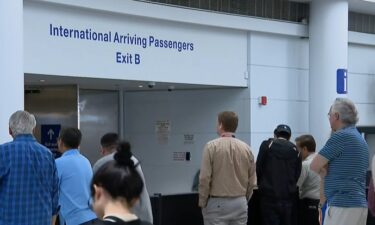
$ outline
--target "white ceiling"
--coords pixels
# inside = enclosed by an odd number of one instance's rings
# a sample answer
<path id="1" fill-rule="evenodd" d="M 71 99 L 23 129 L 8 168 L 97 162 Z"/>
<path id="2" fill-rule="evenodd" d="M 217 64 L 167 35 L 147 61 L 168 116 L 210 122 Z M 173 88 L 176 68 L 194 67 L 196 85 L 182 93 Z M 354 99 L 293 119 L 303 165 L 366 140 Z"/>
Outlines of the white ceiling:
<path id="1" fill-rule="evenodd" d="M 25 83 L 26 89 L 32 89 L 37 88 L 42 86 L 59 85 L 77 85 L 83 89 L 92 89 L 113 90 L 136 91 L 167 91 L 171 88 L 176 91 L 178 90 L 199 89 L 207 89 L 228 88 L 228 87 L 208 85 L 187 84 L 183 84 L 160 82 L 155 82 L 155 85 L 151 88 L 149 88 L 149 81 L 137 81 L 121 80 L 109 79 L 87 78 L 76 77 L 62 76 L 57 76 L 34 74 L 25 74 Z"/>
<path id="2" fill-rule="evenodd" d="M 358 12 L 368 14 L 375 15 L 375 3 L 369 2 L 362 0 L 348 0 L 349 4 L 349 10 L 354 12 Z M 291 0 L 291 1 L 298 2 L 310 2 L 310 0 Z M 325 1 L 329 1 L 331 0 L 327 0 Z M 311 0 L 312 1 L 314 0 Z"/>

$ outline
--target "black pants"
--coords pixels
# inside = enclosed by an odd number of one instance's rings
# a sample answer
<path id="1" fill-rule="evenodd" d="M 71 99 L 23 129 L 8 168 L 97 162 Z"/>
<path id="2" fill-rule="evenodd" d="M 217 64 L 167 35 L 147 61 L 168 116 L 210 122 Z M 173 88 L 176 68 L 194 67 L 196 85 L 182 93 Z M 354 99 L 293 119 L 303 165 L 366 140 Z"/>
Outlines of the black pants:
<path id="1" fill-rule="evenodd" d="M 313 199 L 304 198 L 299 201 L 299 207 L 298 212 L 299 210 L 298 223 L 300 225 L 319 225 L 319 210 L 318 208 L 319 200 Z"/>
<path id="2" fill-rule="evenodd" d="M 296 210 L 295 203 L 295 199 L 283 200 L 279 200 L 267 198 L 261 198 L 260 207 L 262 218 L 262 225 L 295 225 L 297 221 L 297 217 L 295 213 L 292 212 Z"/>

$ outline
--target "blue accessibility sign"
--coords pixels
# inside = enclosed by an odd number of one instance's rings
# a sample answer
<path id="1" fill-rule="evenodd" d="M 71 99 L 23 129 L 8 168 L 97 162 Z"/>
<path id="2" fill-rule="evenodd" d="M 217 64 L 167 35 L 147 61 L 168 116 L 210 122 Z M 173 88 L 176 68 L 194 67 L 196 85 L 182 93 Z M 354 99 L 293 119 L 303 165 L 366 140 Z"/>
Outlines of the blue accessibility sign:
<path id="1" fill-rule="evenodd" d="M 58 150 L 57 139 L 61 129 L 61 125 L 59 124 L 49 124 L 47 125 L 41 125 L 41 144 L 48 148 L 52 151 L 56 151 Z"/>

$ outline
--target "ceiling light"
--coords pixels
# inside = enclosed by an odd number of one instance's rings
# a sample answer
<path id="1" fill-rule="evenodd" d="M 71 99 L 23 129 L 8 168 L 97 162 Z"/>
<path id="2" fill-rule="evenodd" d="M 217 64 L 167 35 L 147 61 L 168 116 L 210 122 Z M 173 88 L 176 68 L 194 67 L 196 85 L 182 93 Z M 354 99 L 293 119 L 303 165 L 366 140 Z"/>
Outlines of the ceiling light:
<path id="1" fill-rule="evenodd" d="M 42 82 L 42 83 L 46 81 L 43 79 L 41 79 L 40 82 Z"/>
<path id="2" fill-rule="evenodd" d="M 143 88 L 143 85 L 140 85 L 137 87 L 142 88 Z"/>
<path id="3" fill-rule="evenodd" d="M 362 0 L 368 2 L 375 3 L 375 0 Z"/>

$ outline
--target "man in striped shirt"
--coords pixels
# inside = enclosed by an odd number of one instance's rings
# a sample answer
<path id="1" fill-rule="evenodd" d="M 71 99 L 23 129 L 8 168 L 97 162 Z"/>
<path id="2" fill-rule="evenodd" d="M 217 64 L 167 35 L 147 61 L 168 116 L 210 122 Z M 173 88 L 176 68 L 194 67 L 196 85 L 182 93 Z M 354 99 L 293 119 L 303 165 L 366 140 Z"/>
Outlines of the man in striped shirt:
<path id="1" fill-rule="evenodd" d="M 368 146 L 364 139 L 358 131 L 355 126 L 358 120 L 358 113 L 354 104 L 351 100 L 344 98 L 337 98 L 332 105 L 328 114 L 331 127 L 333 132 L 330 138 L 311 163 L 311 169 L 321 175 L 324 179 L 325 185 L 324 192 L 328 202 L 324 224 L 327 225 L 365 225 L 367 217 L 367 205 L 365 191 L 365 186 L 366 172 L 369 164 L 368 155 Z"/>

